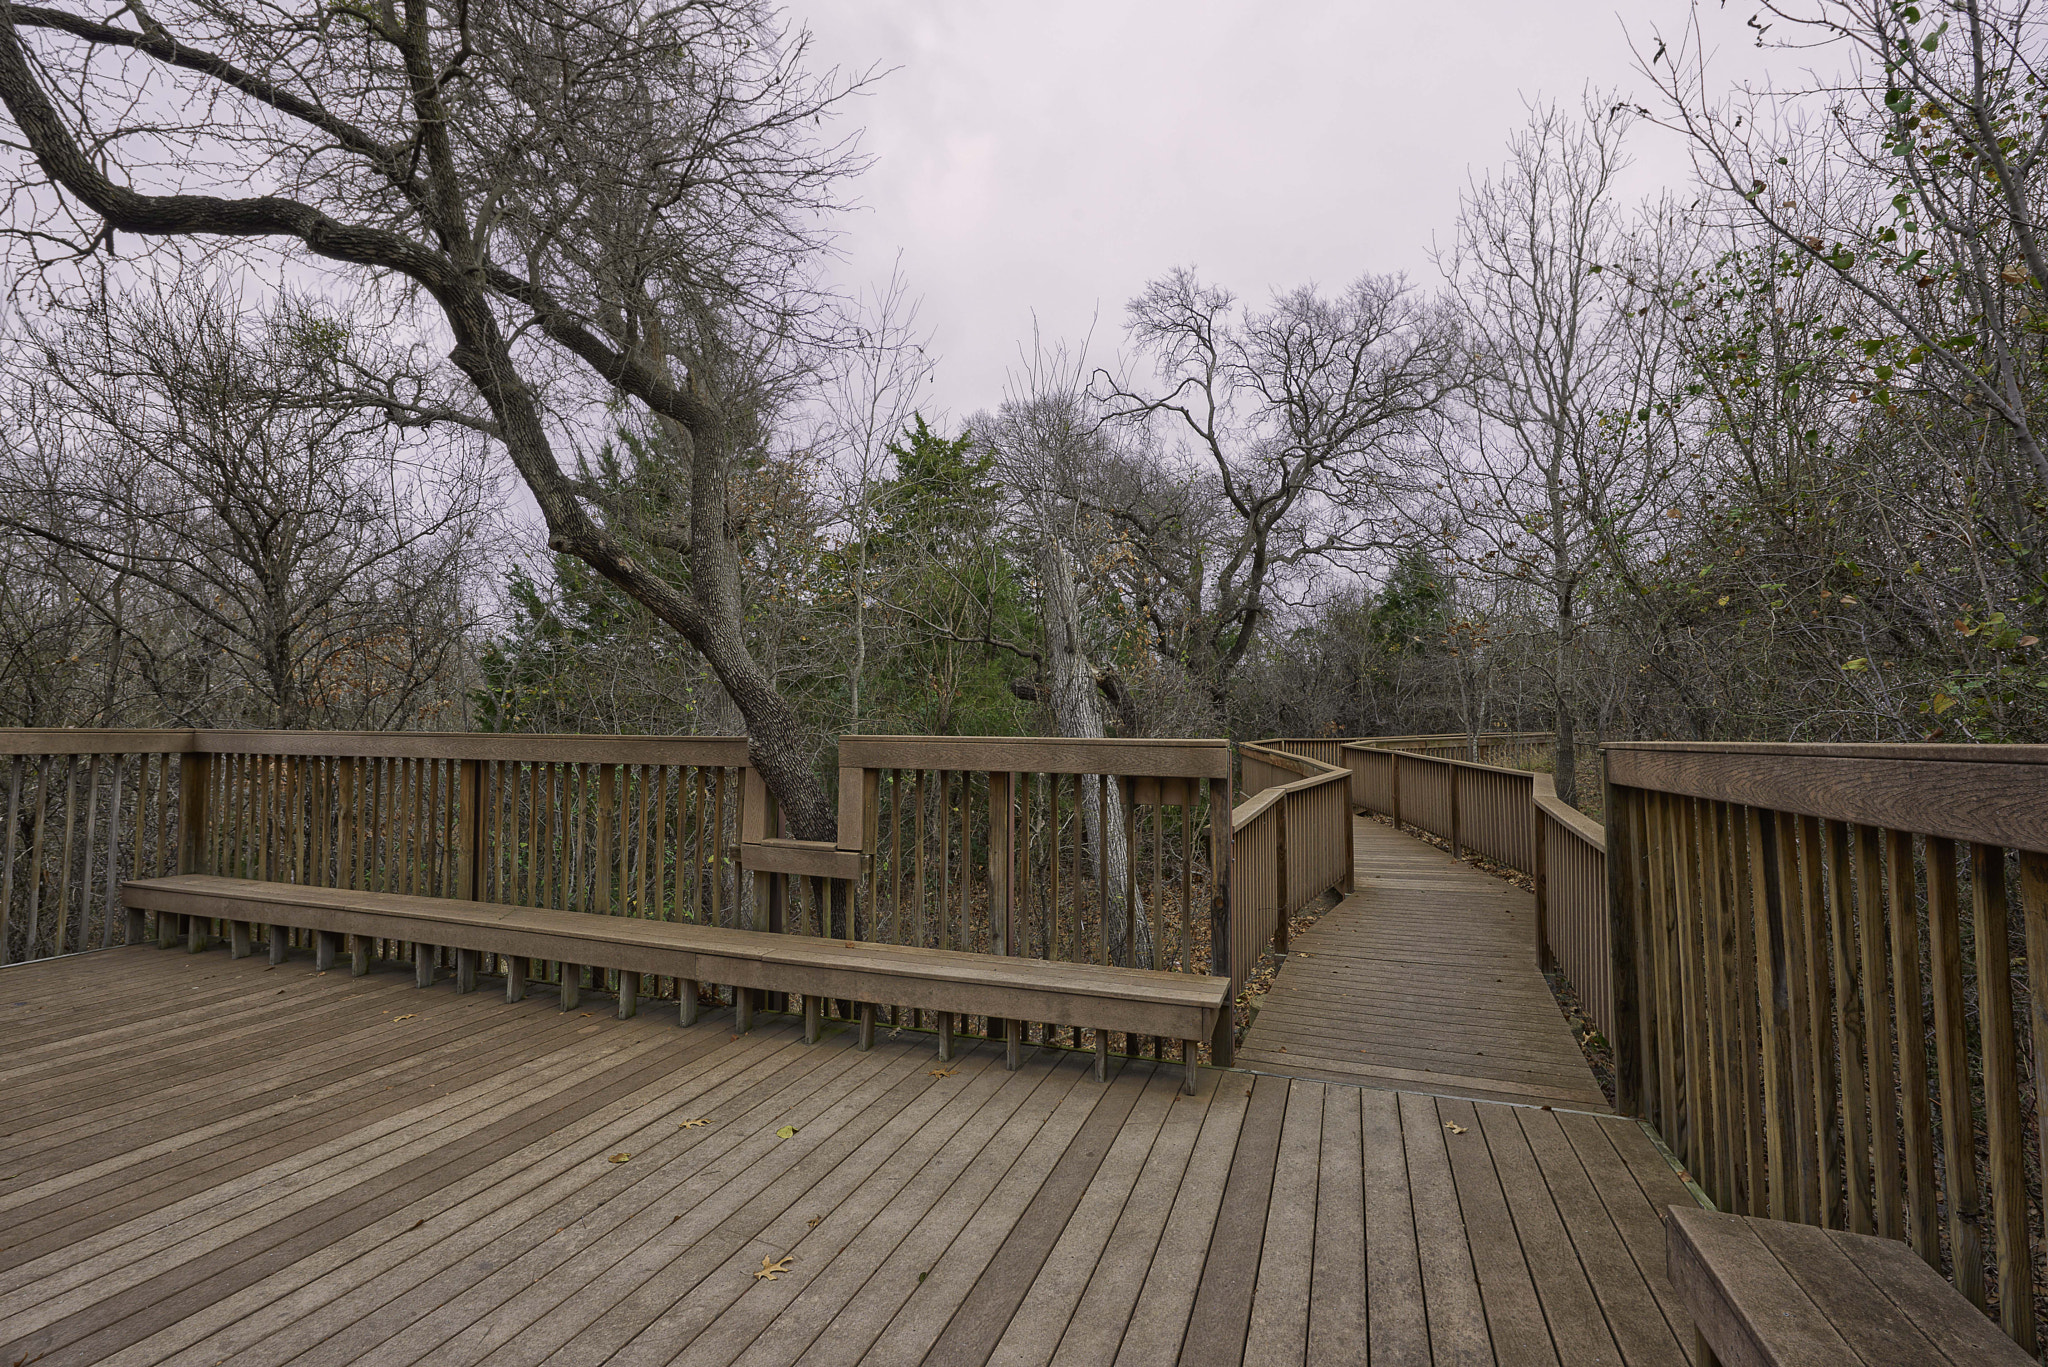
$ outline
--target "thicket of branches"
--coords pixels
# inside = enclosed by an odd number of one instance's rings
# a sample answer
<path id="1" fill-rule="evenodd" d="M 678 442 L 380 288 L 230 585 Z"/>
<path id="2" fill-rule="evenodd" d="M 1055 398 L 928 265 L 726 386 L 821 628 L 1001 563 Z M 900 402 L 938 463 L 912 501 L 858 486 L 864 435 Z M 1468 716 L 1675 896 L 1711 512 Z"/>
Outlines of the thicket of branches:
<path id="1" fill-rule="evenodd" d="M 875 300 L 843 300 L 817 283 L 830 215 L 860 160 L 826 123 L 856 81 L 805 72 L 802 28 L 740 0 L 663 11 L 534 0 L 353 6 L 315 28 L 186 0 L 146 16 L 0 6 L 0 98 L 13 118 L 7 234 L 23 304 L 0 376 L 0 720 L 37 725 L 181 722 L 747 733 L 796 830 L 828 818 L 815 761 L 835 732 L 1308 735 L 1555 727 L 1564 790 L 1572 751 L 1604 737 L 2048 740 L 2048 672 L 2041 669 L 2048 458 L 2044 453 L 2043 34 L 2023 5 L 1853 0 L 1778 19 L 1843 73 L 1811 90 L 1721 96 L 1686 33 L 1655 41 L 1642 63 L 1654 97 L 1533 105 L 1503 164 L 1475 177 L 1427 282 L 1365 272 L 1348 286 L 1247 299 L 1181 268 L 1136 291 L 1114 362 L 1038 341 L 996 408 L 954 421 L 916 407 L 930 369 L 899 281 Z M 1694 149 L 1695 184 L 1642 205 L 1619 193 L 1633 140 L 1677 135 Z M 548 550 L 509 554 L 524 506 L 537 509 Z M 512 503 L 485 473 L 503 462 L 529 497 Z M 227 282 L 201 252 L 263 270 Z"/>

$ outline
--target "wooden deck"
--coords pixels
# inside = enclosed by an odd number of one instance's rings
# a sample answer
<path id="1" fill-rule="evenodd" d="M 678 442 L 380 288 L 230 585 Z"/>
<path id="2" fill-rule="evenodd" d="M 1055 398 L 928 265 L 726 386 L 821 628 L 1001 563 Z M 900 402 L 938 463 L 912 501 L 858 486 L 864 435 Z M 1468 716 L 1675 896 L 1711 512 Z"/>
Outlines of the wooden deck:
<path id="1" fill-rule="evenodd" d="M 1295 941 L 1239 1052 L 1238 1063 L 1251 1069 L 1456 1097 L 1608 1112 L 1607 1104 L 1534 960 L 1532 896 L 1380 821 L 1356 818 L 1354 892 Z"/>
<path id="2" fill-rule="evenodd" d="M 806 1047 L 794 1020 L 774 1016 L 740 1039 L 721 1015 L 684 1030 L 667 1011 L 620 1022 L 605 1013 L 415 987 L 398 973 L 316 975 L 309 966 L 130 947 L 0 970 L 0 1363 L 64 1364 L 1261 1363 L 1683 1363 L 1692 1334 L 1665 1281 L 1661 1207 L 1690 1198 L 1633 1121 L 1205 1069 L 1196 1096 L 1177 1095 L 1175 1069 L 1135 1063 L 1101 1086 L 1082 1055 L 1041 1049 L 1013 1074 L 986 1044 L 941 1067 L 926 1036 L 903 1033 L 862 1054 L 846 1033 Z"/>

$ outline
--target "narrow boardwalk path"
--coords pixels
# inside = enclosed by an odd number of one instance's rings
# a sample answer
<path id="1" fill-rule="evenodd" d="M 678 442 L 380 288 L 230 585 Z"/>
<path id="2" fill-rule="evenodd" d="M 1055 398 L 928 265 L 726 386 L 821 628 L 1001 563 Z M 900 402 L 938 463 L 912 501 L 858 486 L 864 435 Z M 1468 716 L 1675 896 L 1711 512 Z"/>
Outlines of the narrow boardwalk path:
<path id="1" fill-rule="evenodd" d="M 1357 818 L 1355 892 L 1295 941 L 1238 1054 L 1239 1065 L 1256 1070 L 1456 1097 L 1608 1112 L 1608 1106 L 1533 958 L 1533 896 L 1422 841 L 1368 818 Z"/>
<path id="2" fill-rule="evenodd" d="M 136 946 L 0 970 L 0 1362 L 60 1364 L 713 1364 L 1228 1364 L 1276 1362 L 1685 1364 L 1693 1334 L 1665 1279 L 1661 1208 L 1690 1198 L 1633 1122 L 1205 1068 L 1195 1096 L 1178 1094 L 1178 1069 L 1133 1062 L 1100 1086 L 1085 1055 L 1040 1048 L 1013 1074 L 988 1044 L 936 1065 L 929 1037 L 905 1033 L 859 1053 L 846 1033 L 806 1046 L 797 1021 L 775 1015 L 741 1038 L 721 1012 L 687 1029 L 651 1010 L 633 1020 L 412 986 L 409 973 L 364 977 Z"/>

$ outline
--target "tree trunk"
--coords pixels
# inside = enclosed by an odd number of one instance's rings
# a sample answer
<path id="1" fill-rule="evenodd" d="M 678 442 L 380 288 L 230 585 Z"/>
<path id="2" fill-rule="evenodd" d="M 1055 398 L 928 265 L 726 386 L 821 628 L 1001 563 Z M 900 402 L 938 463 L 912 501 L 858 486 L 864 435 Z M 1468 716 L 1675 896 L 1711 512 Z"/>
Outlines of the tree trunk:
<path id="1" fill-rule="evenodd" d="M 1048 528 L 1040 538 L 1038 555 L 1052 712 L 1059 735 L 1070 738 L 1102 739 L 1104 727 L 1095 672 L 1082 644 L 1079 597 L 1065 545 Z M 1126 964 L 1129 958 L 1124 949 L 1132 930 L 1126 912 L 1129 861 L 1121 786 L 1114 778 L 1108 783 L 1106 806 L 1084 790 L 1081 813 L 1089 869 L 1101 873 L 1106 847 L 1108 880 L 1099 888 L 1111 963 Z M 1136 909 L 1137 964 L 1151 963 L 1151 938 L 1141 895 L 1131 897 Z"/>

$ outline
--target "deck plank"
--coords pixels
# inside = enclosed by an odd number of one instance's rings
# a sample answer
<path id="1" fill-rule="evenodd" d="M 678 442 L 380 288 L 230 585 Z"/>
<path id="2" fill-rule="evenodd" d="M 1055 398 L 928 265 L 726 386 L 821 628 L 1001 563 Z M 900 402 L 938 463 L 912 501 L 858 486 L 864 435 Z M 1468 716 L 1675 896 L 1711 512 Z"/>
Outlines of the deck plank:
<path id="1" fill-rule="evenodd" d="M 1659 1207 L 1687 1191 L 1633 1121 L 1262 1073 L 1202 1070 L 1194 1096 L 1180 1095 L 1178 1066 L 1123 1060 L 1103 1087 L 1087 1054 L 1039 1048 L 1008 1073 L 1000 1044 L 974 1043 L 940 1067 L 928 1035 L 887 1031 L 864 1053 L 846 1031 L 807 1046 L 797 1019 L 767 1014 L 743 1037 L 722 1012 L 685 1029 L 666 1011 L 632 1019 L 413 987 L 410 974 L 344 975 L 141 947 L 8 969 L 10 1011 L 32 1018 L 43 1043 L 0 1063 L 31 1109 L 0 1122 L 0 1284 L 0 1360 L 116 1367 L 422 1367 L 685 1363 L 695 1367 L 827 1367 L 864 1362 L 1119 1364 L 1548 1361 L 1553 1333 L 1567 1357 L 1676 1367 L 1691 1336 L 1663 1281 Z M 787 1275 L 757 1280 L 761 1258 L 787 1256 Z"/>
<path id="2" fill-rule="evenodd" d="M 1480 1100 L 1562 1106 L 1598 1112 L 1610 1109 L 1535 963 L 1532 896 L 1386 824 L 1356 817 L 1354 891 L 1296 939 L 1238 1052 L 1241 1065 L 1262 1071 Z"/>

